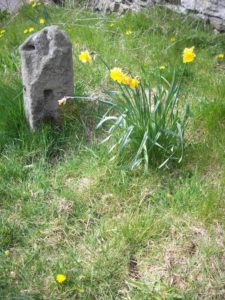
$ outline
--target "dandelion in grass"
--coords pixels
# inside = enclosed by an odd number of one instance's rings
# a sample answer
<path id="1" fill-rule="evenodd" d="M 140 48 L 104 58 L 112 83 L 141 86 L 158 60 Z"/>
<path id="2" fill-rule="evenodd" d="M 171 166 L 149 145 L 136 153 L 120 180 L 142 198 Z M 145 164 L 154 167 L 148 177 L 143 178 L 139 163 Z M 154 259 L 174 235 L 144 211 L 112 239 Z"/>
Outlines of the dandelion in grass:
<path id="1" fill-rule="evenodd" d="M 44 18 L 40 18 L 39 21 L 39 22 L 41 25 L 45 24 L 45 19 Z"/>
<path id="2" fill-rule="evenodd" d="M 23 30 L 24 34 L 30 33 L 34 31 L 34 28 L 32 27 L 28 28 L 27 27 L 24 31 Z"/>
<path id="3" fill-rule="evenodd" d="M 195 52 L 194 51 L 194 47 L 190 47 L 192 48 L 185 48 L 183 52 L 183 63 L 188 63 L 193 62 L 196 56 Z"/>
<path id="4" fill-rule="evenodd" d="M 224 59 L 224 55 L 225 54 L 221 53 L 217 55 L 217 58 L 222 59 Z"/>
<path id="5" fill-rule="evenodd" d="M 166 66 L 164 65 L 162 65 L 158 68 L 162 71 L 166 69 Z"/>
<path id="6" fill-rule="evenodd" d="M 5 256 L 8 256 L 6 257 L 10 256 L 10 252 L 11 251 L 7 250 L 4 252 Z"/>
<path id="7" fill-rule="evenodd" d="M 84 63 L 91 63 L 93 59 L 89 51 L 87 50 L 83 51 L 82 51 L 79 56 L 79 60 Z"/>
<path id="8" fill-rule="evenodd" d="M 131 35 L 132 33 L 132 31 L 130 30 L 128 30 L 124 33 L 127 35 Z"/>
<path id="9" fill-rule="evenodd" d="M 56 281 L 61 284 L 62 283 L 66 281 L 66 276 L 63 274 L 57 274 L 55 278 Z"/>

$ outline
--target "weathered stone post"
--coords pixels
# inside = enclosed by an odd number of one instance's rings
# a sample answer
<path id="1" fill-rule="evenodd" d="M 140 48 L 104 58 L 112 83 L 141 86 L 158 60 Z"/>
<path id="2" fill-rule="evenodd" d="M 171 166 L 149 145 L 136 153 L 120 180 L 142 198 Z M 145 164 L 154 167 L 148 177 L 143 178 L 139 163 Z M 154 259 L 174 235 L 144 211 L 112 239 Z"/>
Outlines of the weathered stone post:
<path id="1" fill-rule="evenodd" d="M 52 121 L 56 124 L 59 120 L 58 105 L 58 100 L 66 96 L 73 96 L 74 92 L 73 77 L 72 47 L 71 43 L 65 33 L 56 26 L 49 26 L 34 34 L 27 38 L 23 44 L 19 48 L 22 64 L 22 70 L 23 90 L 25 114 L 31 129 L 35 130 L 45 121 Z"/>

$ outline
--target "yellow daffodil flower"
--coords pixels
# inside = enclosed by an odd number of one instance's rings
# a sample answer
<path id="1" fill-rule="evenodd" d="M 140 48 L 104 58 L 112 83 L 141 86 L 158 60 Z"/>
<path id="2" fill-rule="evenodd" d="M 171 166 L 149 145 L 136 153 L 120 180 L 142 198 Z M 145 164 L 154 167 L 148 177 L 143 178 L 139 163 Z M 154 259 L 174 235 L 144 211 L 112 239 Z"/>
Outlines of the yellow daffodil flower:
<path id="1" fill-rule="evenodd" d="M 132 79 L 132 77 L 126 74 L 122 73 L 121 78 L 121 83 L 127 85 L 129 85 Z"/>
<path id="2" fill-rule="evenodd" d="M 192 48 L 185 48 L 183 52 L 183 63 L 188 63 L 193 62 L 196 56 L 196 54 L 194 52 L 194 47 L 190 47 Z"/>
<path id="3" fill-rule="evenodd" d="M 220 59 L 223 59 L 224 58 L 224 54 L 222 53 L 221 53 L 216 56 Z"/>
<path id="4" fill-rule="evenodd" d="M 66 280 L 66 276 L 62 274 L 57 274 L 55 280 L 59 283 L 61 284 L 62 283 Z"/>
<path id="5" fill-rule="evenodd" d="M 39 22 L 41 25 L 45 24 L 45 19 L 44 18 L 40 18 L 39 21 Z"/>
<path id="6" fill-rule="evenodd" d="M 137 78 L 132 78 L 129 84 L 130 88 L 133 89 L 134 89 L 138 86 L 139 82 Z"/>
<path id="7" fill-rule="evenodd" d="M 118 68 L 116 67 L 110 70 L 110 75 L 111 79 L 118 82 L 118 83 L 122 83 L 124 79 L 124 75 L 121 68 Z"/>
<path id="8" fill-rule="evenodd" d="M 110 70 L 110 75 L 111 79 L 112 79 L 120 84 L 129 85 L 129 87 L 133 89 L 137 87 L 139 83 L 139 82 L 137 78 L 133 78 L 130 76 L 122 72 L 122 69 L 116 67 Z"/>
<path id="9" fill-rule="evenodd" d="M 83 62 L 84 63 L 91 63 L 92 61 L 93 60 L 91 55 L 88 50 L 84 50 L 86 51 L 82 51 L 79 56 L 79 60 Z"/>
<path id="10" fill-rule="evenodd" d="M 61 98 L 63 99 L 58 100 L 59 107 L 60 106 L 64 106 L 65 105 L 67 101 L 66 97 Z"/>

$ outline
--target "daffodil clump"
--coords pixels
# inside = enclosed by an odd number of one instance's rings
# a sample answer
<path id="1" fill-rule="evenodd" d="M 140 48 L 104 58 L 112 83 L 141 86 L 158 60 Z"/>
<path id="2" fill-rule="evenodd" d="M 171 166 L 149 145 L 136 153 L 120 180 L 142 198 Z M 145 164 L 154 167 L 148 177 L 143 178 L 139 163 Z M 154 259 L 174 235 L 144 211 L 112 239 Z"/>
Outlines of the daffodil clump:
<path id="1" fill-rule="evenodd" d="M 183 157 L 184 145 L 184 132 L 189 114 L 189 109 L 187 104 L 185 109 L 181 109 L 178 96 L 179 94 L 180 82 L 177 82 L 175 70 L 171 83 L 162 76 L 162 71 L 166 70 L 166 65 L 159 66 L 160 74 L 159 83 L 157 88 L 152 88 L 150 84 L 142 83 L 138 77 L 133 77 L 130 73 L 119 67 L 110 68 L 106 62 L 98 55 L 99 60 L 108 68 L 110 78 L 118 84 L 120 88 L 117 93 L 107 92 L 107 105 L 113 105 L 102 118 L 97 127 L 100 128 L 105 123 L 111 122 L 108 132 L 108 136 L 101 142 L 113 142 L 108 152 L 113 154 L 112 159 L 118 158 L 127 160 L 125 168 L 132 169 L 143 164 L 146 171 L 150 164 L 158 164 L 159 168 L 165 166 L 171 161 L 181 162 Z M 196 57 L 193 47 L 183 49 L 183 64 L 192 63 Z M 87 49 L 79 54 L 79 60 L 85 64 L 93 62 L 93 56 Z M 67 98 L 58 99 L 59 106 L 65 106 Z M 113 110 L 114 115 L 107 115 Z"/>
<path id="2" fill-rule="evenodd" d="M 109 70 L 111 79 L 119 84 L 120 90 L 116 93 L 107 93 L 109 99 L 106 105 L 112 105 L 112 109 L 108 112 L 114 111 L 114 115 L 105 114 L 96 128 L 100 128 L 104 123 L 109 123 L 109 128 L 106 137 L 102 142 L 109 142 L 109 153 L 112 155 L 111 160 L 118 159 L 125 169 L 133 169 L 141 165 L 147 171 L 150 165 L 158 165 L 159 168 L 166 166 L 171 162 L 181 162 L 183 157 L 185 141 L 184 138 L 184 133 L 189 115 L 189 109 L 188 104 L 181 104 L 178 97 L 180 85 L 176 77 L 175 70 L 173 76 L 171 83 L 162 76 L 162 72 L 168 67 L 165 65 L 159 66 L 160 76 L 157 87 L 152 88 L 151 84 L 145 82 L 141 82 L 137 77 L 133 77 L 121 68 L 115 67 Z M 185 48 L 183 52 L 183 63 L 192 63 L 196 57 L 193 46 L 192 48 Z M 171 38 L 171 42 L 175 42 L 175 38 Z M 108 65 L 103 61 L 106 66 Z"/>

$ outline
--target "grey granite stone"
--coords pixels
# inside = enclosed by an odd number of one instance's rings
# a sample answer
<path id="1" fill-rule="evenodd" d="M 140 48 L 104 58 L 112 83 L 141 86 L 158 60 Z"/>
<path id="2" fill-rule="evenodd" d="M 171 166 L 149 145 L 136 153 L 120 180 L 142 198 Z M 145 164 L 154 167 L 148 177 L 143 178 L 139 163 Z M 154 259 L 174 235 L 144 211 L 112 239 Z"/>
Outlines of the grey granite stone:
<path id="1" fill-rule="evenodd" d="M 59 120 L 58 105 L 58 100 L 66 96 L 73 96 L 74 92 L 73 77 L 72 47 L 71 43 L 65 33 L 56 26 L 49 26 L 34 34 L 27 38 L 23 44 L 19 48 L 21 56 L 24 103 L 26 117 L 31 129 L 35 130 L 45 121 L 52 121 L 56 124 Z"/>

